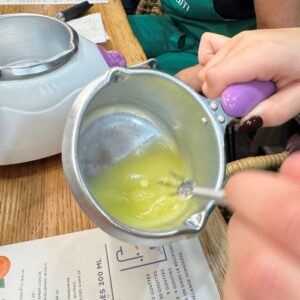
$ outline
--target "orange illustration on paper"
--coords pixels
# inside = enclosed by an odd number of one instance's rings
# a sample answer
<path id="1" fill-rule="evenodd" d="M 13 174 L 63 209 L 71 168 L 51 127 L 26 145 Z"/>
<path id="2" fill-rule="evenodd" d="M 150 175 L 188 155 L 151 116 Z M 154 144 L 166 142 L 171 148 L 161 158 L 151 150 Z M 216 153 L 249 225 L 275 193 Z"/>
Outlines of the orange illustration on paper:
<path id="1" fill-rule="evenodd" d="M 0 256 L 0 288 L 4 288 L 5 286 L 4 278 L 7 274 L 9 272 L 10 266 L 10 260 L 5 256 Z"/>

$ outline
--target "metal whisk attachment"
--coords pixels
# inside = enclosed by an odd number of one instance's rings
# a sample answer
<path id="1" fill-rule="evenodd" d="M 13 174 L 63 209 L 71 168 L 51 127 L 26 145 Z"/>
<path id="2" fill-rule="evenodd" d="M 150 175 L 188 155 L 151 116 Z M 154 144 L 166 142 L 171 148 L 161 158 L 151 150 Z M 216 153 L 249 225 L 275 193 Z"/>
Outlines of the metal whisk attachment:
<path id="1" fill-rule="evenodd" d="M 198 197 L 204 200 L 211 200 L 215 201 L 215 204 L 221 206 L 228 206 L 227 202 L 225 200 L 225 191 L 223 190 L 215 190 L 213 189 L 196 186 L 193 181 L 189 180 L 183 180 L 179 185 L 177 189 L 177 196 L 183 200 L 187 200 L 193 197 Z"/>
<path id="2" fill-rule="evenodd" d="M 198 186 L 191 180 L 186 179 L 176 173 L 170 172 L 172 178 L 176 180 L 166 181 L 160 181 L 159 183 L 169 187 L 177 190 L 171 195 L 176 195 L 182 200 L 188 200 L 193 197 L 196 199 L 199 199 L 199 201 L 214 201 L 216 205 L 225 207 L 229 206 L 226 200 L 225 190 L 215 190 L 210 188 L 200 187 Z"/>

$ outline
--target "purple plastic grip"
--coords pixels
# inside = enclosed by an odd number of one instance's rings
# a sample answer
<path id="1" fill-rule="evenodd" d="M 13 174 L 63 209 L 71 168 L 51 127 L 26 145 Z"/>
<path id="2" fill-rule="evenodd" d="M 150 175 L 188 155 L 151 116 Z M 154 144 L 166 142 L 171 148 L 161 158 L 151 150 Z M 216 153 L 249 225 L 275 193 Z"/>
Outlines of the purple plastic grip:
<path id="1" fill-rule="evenodd" d="M 100 52 L 103 58 L 109 67 L 126 67 L 127 65 L 127 63 L 125 57 L 119 52 L 114 50 L 108 51 L 107 51 L 103 48 L 102 47 L 97 45 Z"/>
<path id="2" fill-rule="evenodd" d="M 221 104 L 225 113 L 232 117 L 243 117 L 248 113 L 256 106 L 261 102 L 269 97 L 276 92 L 276 85 L 271 81 L 251 81 L 249 82 L 233 84 L 226 88 L 222 94 L 221 99 Z"/>

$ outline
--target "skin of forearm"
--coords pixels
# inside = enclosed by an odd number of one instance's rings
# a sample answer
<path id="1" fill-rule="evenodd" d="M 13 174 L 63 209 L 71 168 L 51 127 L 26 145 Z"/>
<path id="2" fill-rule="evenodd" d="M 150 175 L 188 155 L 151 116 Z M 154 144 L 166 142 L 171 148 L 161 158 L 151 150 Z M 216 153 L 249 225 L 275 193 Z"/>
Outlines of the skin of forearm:
<path id="1" fill-rule="evenodd" d="M 300 26 L 300 0 L 254 0 L 257 21 L 257 25 L 258 29 L 269 28 L 297 27 Z"/>

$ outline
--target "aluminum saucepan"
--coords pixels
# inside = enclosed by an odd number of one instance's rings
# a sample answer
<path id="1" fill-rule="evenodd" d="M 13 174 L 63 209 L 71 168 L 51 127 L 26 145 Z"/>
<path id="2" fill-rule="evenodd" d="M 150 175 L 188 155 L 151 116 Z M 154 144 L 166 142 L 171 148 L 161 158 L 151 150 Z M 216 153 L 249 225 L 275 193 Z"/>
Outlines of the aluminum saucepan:
<path id="1" fill-rule="evenodd" d="M 213 201 L 204 202 L 194 210 L 189 211 L 189 217 L 178 226 L 170 230 L 146 231 L 131 227 L 112 217 L 101 205 L 101 199 L 96 199 L 89 185 L 90 178 L 121 159 L 125 158 L 135 149 L 142 146 L 155 136 L 169 136 L 180 151 L 181 155 L 187 159 L 193 181 L 202 186 L 218 189 L 223 185 L 225 166 L 224 133 L 227 124 L 233 118 L 225 114 L 219 102 L 205 98 L 197 93 L 181 81 L 172 76 L 155 70 L 114 68 L 88 85 L 77 98 L 69 114 L 64 133 L 62 154 L 64 171 L 73 194 L 82 209 L 93 222 L 107 233 L 121 240 L 132 243 L 152 245 L 157 245 L 196 234 L 202 229 L 215 205 Z M 235 100 L 229 102 L 228 97 L 224 104 L 233 115 L 232 105 Z"/>

